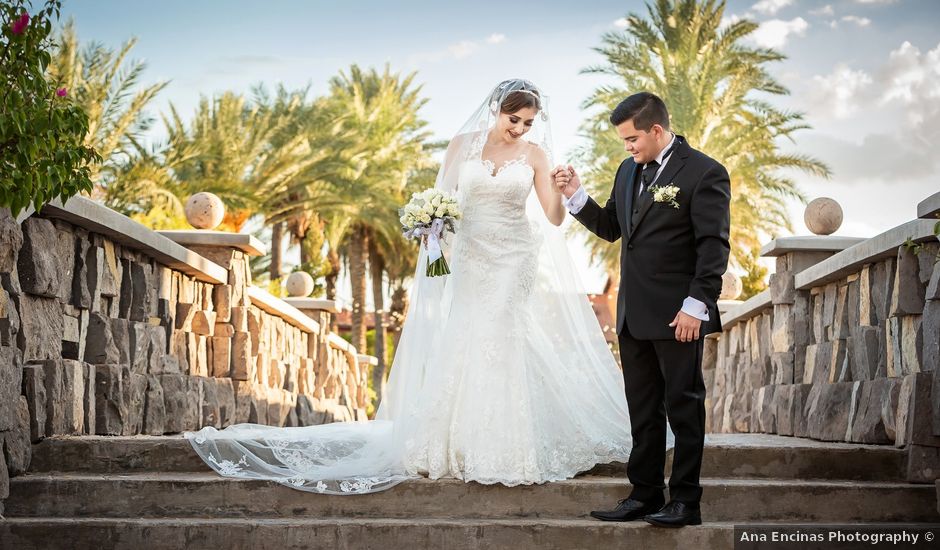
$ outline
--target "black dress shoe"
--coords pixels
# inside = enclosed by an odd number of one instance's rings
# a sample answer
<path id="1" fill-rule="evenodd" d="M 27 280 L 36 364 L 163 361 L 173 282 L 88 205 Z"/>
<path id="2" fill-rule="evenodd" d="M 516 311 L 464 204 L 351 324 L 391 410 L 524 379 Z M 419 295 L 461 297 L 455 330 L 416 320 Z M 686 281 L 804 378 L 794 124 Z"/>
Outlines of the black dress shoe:
<path id="1" fill-rule="evenodd" d="M 661 527 L 680 527 L 688 525 L 701 525 L 700 507 L 696 504 L 692 504 L 675 501 L 671 501 L 660 510 L 644 517 L 645 521 L 653 525 Z"/>
<path id="2" fill-rule="evenodd" d="M 662 501 L 657 501 L 643 502 L 632 498 L 628 498 L 618 502 L 618 506 L 614 510 L 606 511 L 593 511 L 589 514 L 595 518 L 604 521 L 618 521 L 622 522 L 631 521 L 642 519 L 648 515 L 659 510 L 662 506 Z"/>

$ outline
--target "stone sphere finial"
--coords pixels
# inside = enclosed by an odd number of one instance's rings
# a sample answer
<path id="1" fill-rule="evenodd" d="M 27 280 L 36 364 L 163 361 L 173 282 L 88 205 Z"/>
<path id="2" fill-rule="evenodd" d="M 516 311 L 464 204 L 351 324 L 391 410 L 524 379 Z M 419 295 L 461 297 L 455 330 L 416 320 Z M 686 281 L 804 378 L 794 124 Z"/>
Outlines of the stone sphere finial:
<path id="1" fill-rule="evenodd" d="M 739 275 L 730 271 L 726 271 L 722 276 L 722 285 L 719 297 L 720 300 L 735 300 L 740 296 L 743 291 L 743 283 Z"/>
<path id="2" fill-rule="evenodd" d="M 312 276 L 306 272 L 300 271 L 289 274 L 286 283 L 286 288 L 287 292 L 290 297 L 307 297 L 312 293 L 315 287 L 315 282 Z"/>
<path id="3" fill-rule="evenodd" d="M 843 220 L 843 212 L 841 207 L 838 202 L 833 199 L 825 197 L 820 197 L 810 202 L 807 206 L 804 213 L 804 220 L 807 227 L 811 232 L 817 235 L 831 235 L 840 228 Z"/>
<path id="4" fill-rule="evenodd" d="M 199 192 L 189 197 L 184 208 L 185 214 L 188 222 L 196 229 L 204 229 L 209 230 L 214 229 L 220 225 L 225 215 L 225 208 L 224 204 L 220 198 L 212 193 L 204 192 Z"/>

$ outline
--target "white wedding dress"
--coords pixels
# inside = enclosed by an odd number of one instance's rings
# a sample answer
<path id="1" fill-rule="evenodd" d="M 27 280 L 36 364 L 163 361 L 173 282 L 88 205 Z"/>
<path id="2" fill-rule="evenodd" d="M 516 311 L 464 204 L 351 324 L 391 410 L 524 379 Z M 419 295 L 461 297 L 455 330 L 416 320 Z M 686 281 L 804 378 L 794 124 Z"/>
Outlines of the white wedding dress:
<path id="1" fill-rule="evenodd" d="M 463 214 L 446 254 L 452 273 L 444 277 L 425 277 L 426 249 L 420 253 L 408 313 L 390 373 L 387 391 L 373 421 L 286 428 L 241 424 L 220 431 L 210 427 L 186 435 L 199 455 L 218 473 L 232 477 L 273 480 L 298 489 L 333 494 L 367 493 L 386 489 L 402 481 L 422 476 L 509 485 L 540 483 L 569 478 L 599 463 L 628 460 L 631 434 L 622 376 L 606 343 L 590 304 L 580 287 L 560 229 L 549 224 L 535 199 L 533 166 L 523 156 L 497 168 L 481 157 L 485 129 L 492 127 L 495 108 L 509 92 L 530 86 L 525 80 L 504 81 L 479 109 L 464 128 L 479 130 L 444 162 L 436 187 L 456 194 Z"/>
<path id="2" fill-rule="evenodd" d="M 630 444 L 630 428 L 621 375 L 606 347 L 600 351 L 608 361 L 596 361 L 597 349 L 587 349 L 604 341 L 594 318 L 597 340 L 578 345 L 565 338 L 564 310 L 544 291 L 543 279 L 552 275 L 540 271 L 541 232 L 525 215 L 526 202 L 533 185 L 533 170 L 524 157 L 503 165 L 493 176 L 494 167 L 486 161 L 470 160 L 461 167 L 457 196 L 463 212 L 451 249 L 451 308 L 444 320 L 433 369 L 427 373 L 426 393 L 415 400 L 415 427 L 405 441 L 407 471 L 436 478 L 450 476 L 483 483 L 524 484 L 566 479 L 599 463 L 627 460 Z"/>

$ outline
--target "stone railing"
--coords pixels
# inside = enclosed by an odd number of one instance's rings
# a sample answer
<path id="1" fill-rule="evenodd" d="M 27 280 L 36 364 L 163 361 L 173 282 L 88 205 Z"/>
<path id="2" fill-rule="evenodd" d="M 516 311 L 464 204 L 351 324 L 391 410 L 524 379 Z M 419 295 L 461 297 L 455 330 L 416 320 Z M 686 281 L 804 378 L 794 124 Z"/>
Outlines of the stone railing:
<path id="1" fill-rule="evenodd" d="M 940 364 L 940 268 L 936 267 L 940 246 L 933 232 L 940 201 L 940 193 L 920 203 L 919 218 L 868 240 L 820 236 L 780 238 L 764 247 L 762 255 L 776 258 L 776 271 L 770 278 L 770 289 L 723 313 L 723 331 L 707 339 L 703 366 L 708 390 L 707 427 L 711 432 L 763 432 L 825 440 L 875 444 L 891 444 L 908 449 L 908 479 L 933 482 L 940 474 L 940 377 L 933 376 Z M 904 244 L 910 240 L 923 246 L 918 255 Z"/>
<path id="2" fill-rule="evenodd" d="M 76 196 L 65 204 L 54 203 L 18 224 L 5 209 L 0 211 L 0 441 L 10 473 L 20 473 L 28 466 L 30 442 L 52 435 L 102 435 L 169 434 L 211 426 L 221 428 L 240 421 L 290 427 L 365 418 L 369 360 L 329 329 L 332 305 L 320 300 L 301 309 L 250 284 L 249 255 L 263 253 L 263 245 L 251 236 L 210 231 L 154 232 L 90 200 Z M 6 468 L 0 467 L 0 500 L 6 497 Z"/>

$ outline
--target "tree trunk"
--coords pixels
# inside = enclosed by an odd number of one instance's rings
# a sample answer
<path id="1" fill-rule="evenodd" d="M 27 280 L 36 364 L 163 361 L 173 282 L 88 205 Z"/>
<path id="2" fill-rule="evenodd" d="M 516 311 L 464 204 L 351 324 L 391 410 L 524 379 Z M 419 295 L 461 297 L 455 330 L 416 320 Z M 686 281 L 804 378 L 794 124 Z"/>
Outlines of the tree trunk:
<path id="1" fill-rule="evenodd" d="M 282 278 L 282 244 L 284 237 L 284 222 L 277 222 L 272 228 L 271 253 L 270 276 L 271 281 Z"/>
<path id="2" fill-rule="evenodd" d="M 408 307 L 408 299 L 407 292 L 401 282 L 402 281 L 398 281 L 391 297 L 390 314 L 390 323 L 392 331 L 393 345 L 393 350 L 397 350 L 405 317 Z"/>
<path id="3" fill-rule="evenodd" d="M 384 396 L 386 381 L 386 351 L 385 344 L 386 332 L 383 291 L 383 283 L 384 261 L 377 249 L 373 239 L 370 248 L 370 267 L 374 307 L 375 331 L 375 355 L 379 361 L 373 369 L 372 376 L 373 388 L 376 393 L 376 397 L 374 405 L 377 409 Z"/>
<path id="4" fill-rule="evenodd" d="M 359 226 L 352 232 L 348 247 L 349 251 L 349 271 L 352 293 L 351 335 L 352 343 L 359 353 L 366 353 L 366 320 L 365 316 L 367 276 L 366 269 L 369 236 L 367 230 L 363 227 Z"/>
<path id="5" fill-rule="evenodd" d="M 340 258 L 338 252 L 331 246 L 328 251 L 327 258 L 330 268 L 330 273 L 326 275 L 326 298 L 329 300 L 336 300 L 337 294 L 337 281 L 341 267 Z"/>
<path id="6" fill-rule="evenodd" d="M 339 254 L 335 248 L 330 246 L 326 257 L 330 267 L 330 273 L 326 275 L 326 299 L 335 301 L 337 298 L 337 282 L 341 266 Z M 333 313 L 330 317 L 330 330 L 337 333 L 337 315 Z"/>

